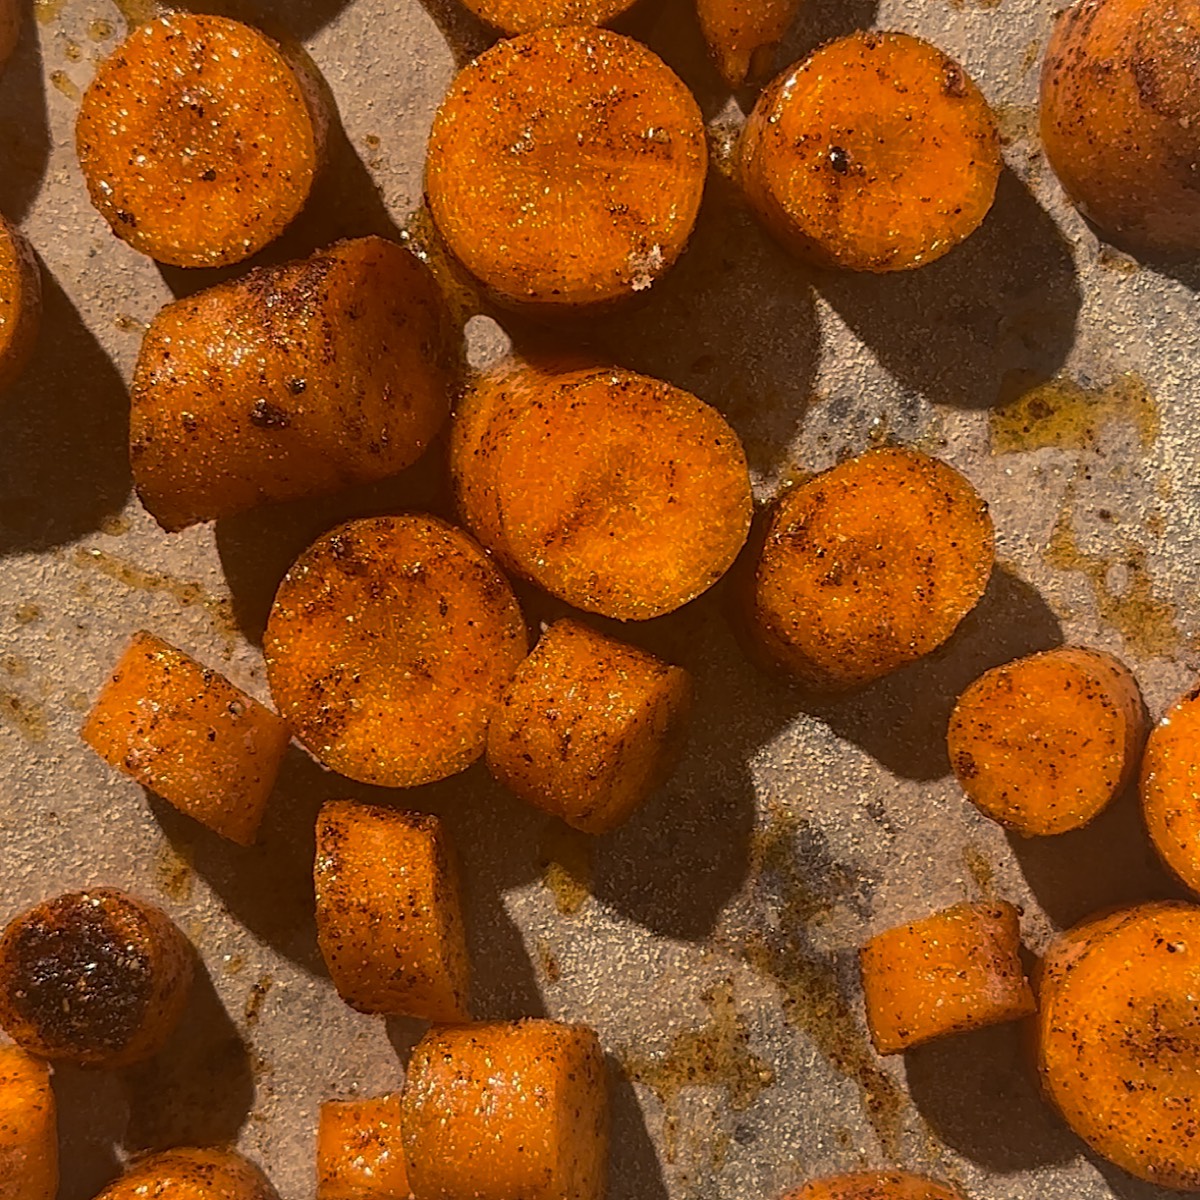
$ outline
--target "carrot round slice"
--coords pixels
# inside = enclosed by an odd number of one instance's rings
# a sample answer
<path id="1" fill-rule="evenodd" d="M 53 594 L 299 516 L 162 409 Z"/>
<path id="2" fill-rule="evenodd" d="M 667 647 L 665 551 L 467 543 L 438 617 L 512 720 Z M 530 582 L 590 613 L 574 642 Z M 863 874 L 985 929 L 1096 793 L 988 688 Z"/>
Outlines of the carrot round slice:
<path id="1" fill-rule="evenodd" d="M 69 894 L 41 903 L 13 918 L 0 937 L 0 1024 L 19 1045 L 41 1057 L 115 1068 L 144 1060 L 161 1048 L 182 1016 L 192 978 L 193 948 L 161 910 L 116 889 L 100 889 Z"/>
<path id="2" fill-rule="evenodd" d="M 1051 835 L 1082 827 L 1100 813 L 1132 780 L 1146 731 L 1145 711 L 1135 677 L 1120 661 L 1102 652 L 1078 647 L 1067 647 L 1031 656 L 993 669 L 972 684 L 959 699 L 949 724 L 948 745 L 951 764 L 966 795 L 989 817 L 1025 836 Z"/>
<path id="3" fill-rule="evenodd" d="M 147 1197 L 169 1197 L 173 1200 L 278 1200 L 277 1193 L 261 1170 L 248 1160 L 232 1151 L 194 1148 L 177 1148 L 139 1159 L 122 1176 L 103 1191 L 95 1200 L 143 1200 Z"/>
<path id="4" fill-rule="evenodd" d="M 1200 687 L 1177 701 L 1149 735 L 1142 764 L 1140 790 L 1145 819 L 1152 841 L 1164 862 L 1192 891 L 1200 891 Z"/>
<path id="5" fill-rule="evenodd" d="M 1200 1019 L 1195 998 L 1200 992 L 1200 907 L 1165 901 L 1137 906 L 1077 926 L 1053 944 L 1044 957 L 1039 991 L 1038 1060 L 1043 1087 L 1073 1130 L 1100 1154 L 1128 1172 L 1160 1186 L 1189 1190 L 1200 1189 L 1200 1143 L 1195 1134 L 1200 1121 Z"/>
<path id="6" fill-rule="evenodd" d="M 243 261 L 274 240 L 304 208 L 323 157 L 328 116 L 309 65 L 288 58 L 280 47 L 258 30 L 224 17 L 171 12 L 137 29 L 100 67 L 82 102 L 76 130 L 77 151 L 92 201 L 120 238 L 158 261 L 181 267 L 210 267 Z"/>
<path id="7" fill-rule="evenodd" d="M 56 1106 L 47 1065 L 16 1046 L 0 1046 L 0 1196 L 5 1200 L 55 1200 L 59 1186 L 58 1136 Z"/>
<path id="8" fill-rule="evenodd" d="M 950 1186 L 925 1177 L 897 1171 L 857 1172 L 813 1181 L 788 1195 L 784 1200 L 963 1200 L 961 1194 Z"/>
<path id="9" fill-rule="evenodd" d="M 525 625 L 513 591 L 479 547 L 463 532 L 433 517 L 414 515 L 353 520 L 324 535 L 299 557 L 280 586 L 268 622 L 264 645 L 270 688 L 280 713 L 317 760 L 354 780 L 391 787 L 416 786 L 461 772 L 483 754 L 487 727 L 505 685 L 527 650 Z"/>
<path id="10" fill-rule="evenodd" d="M 939 49 L 905 33 L 858 32 L 828 44 L 785 73 L 763 93 L 746 126 L 742 147 L 743 182 L 751 204 L 767 227 L 798 255 L 824 266 L 879 272 L 909 269 L 937 260 L 976 230 L 992 206 L 1002 166 L 997 126 L 985 99 L 963 69 Z"/>
<path id="11" fill-rule="evenodd" d="M 895 1054 L 941 1037 L 1029 1016 L 1034 1010 L 1034 999 L 1021 963 L 1018 912 L 1010 903 L 958 904 L 926 918 L 885 931 L 869 941 L 859 953 L 868 1024 L 873 1042 L 880 1055 Z"/>
<path id="12" fill-rule="evenodd" d="M 464 0 L 468 8 L 484 21 L 507 34 L 523 33 L 545 27 L 607 24 L 629 11 L 639 0 L 508 0 Z"/>
<path id="13" fill-rule="evenodd" d="M 729 569 L 747 538 L 752 505 L 748 468 L 738 437 L 719 413 L 694 396 L 661 381 L 616 368 L 592 368 L 550 375 L 531 368 L 507 394 L 508 403 L 483 454 L 482 491 L 494 488 L 500 535 L 490 545 L 527 578 L 576 607 L 622 620 L 643 620 L 673 611 L 705 591 Z M 483 520 L 478 532 L 488 536 L 488 520 Z"/>
<path id="14" fill-rule="evenodd" d="M 868 451 L 784 493 L 774 508 L 755 569 L 751 600 L 751 630 L 768 659 L 814 689 L 841 690 L 864 685 L 924 656 L 943 644 L 984 593 L 993 565 L 995 536 L 986 506 L 967 479 L 945 463 L 904 447 Z"/>
<path id="15" fill-rule="evenodd" d="M 457 258 L 501 300 L 559 308 L 615 301 L 648 288 L 681 254 L 690 236 L 703 192 L 707 155 L 701 113 L 684 83 L 652 52 L 631 39 L 591 27 L 541 29 L 495 45 L 458 73 L 439 109 L 430 136 L 425 186 L 434 221 Z"/>
<path id="16" fill-rule="evenodd" d="M 697 10 L 701 26 L 716 64 L 723 78 L 730 87 L 737 88 L 751 80 L 763 78 L 770 69 L 773 52 L 787 31 L 800 5 L 801 0 L 697 0 Z"/>
<path id="17" fill-rule="evenodd" d="M 23 235 L 11 224 L 0 217 L 0 393 L 8 389 L 24 370 L 35 349 L 41 321 L 41 274 L 35 254 Z"/>

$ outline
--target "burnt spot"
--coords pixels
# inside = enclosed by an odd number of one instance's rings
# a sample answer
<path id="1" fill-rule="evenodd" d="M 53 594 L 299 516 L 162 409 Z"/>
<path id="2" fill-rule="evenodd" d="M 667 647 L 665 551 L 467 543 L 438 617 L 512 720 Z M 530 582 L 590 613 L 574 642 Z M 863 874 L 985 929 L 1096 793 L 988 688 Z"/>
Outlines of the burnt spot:
<path id="1" fill-rule="evenodd" d="M 135 229 L 138 223 L 136 217 L 131 213 L 125 210 L 117 209 L 115 213 L 116 219 L 123 224 Z"/>
<path id="2" fill-rule="evenodd" d="M 257 428 L 269 430 L 282 430 L 288 428 L 292 422 L 289 414 L 281 408 L 272 404 L 264 398 L 260 398 L 255 401 L 250 413 L 250 422 Z"/>
<path id="3" fill-rule="evenodd" d="M 976 778 L 979 773 L 979 769 L 972 755 L 964 750 L 955 754 L 954 763 L 955 774 L 962 780 L 970 780 Z"/>
<path id="4" fill-rule="evenodd" d="M 967 87 L 965 74 L 960 66 L 952 61 L 947 61 L 944 68 L 942 89 L 944 94 L 953 98 L 964 98 L 967 94 Z"/>
<path id="5" fill-rule="evenodd" d="M 828 153 L 828 161 L 832 170 L 841 175 L 846 175 L 850 167 L 850 157 L 847 151 L 839 146 L 832 146 Z"/>
<path id="6" fill-rule="evenodd" d="M 130 937 L 128 925 L 112 910 L 120 901 L 81 893 L 62 896 L 25 915 L 6 935 L 4 953 L 6 1002 L 14 1012 L 36 1030 L 45 1045 L 63 1053 L 119 1052 L 139 1033 L 145 1019 L 153 991 L 153 971 L 149 957 Z"/>

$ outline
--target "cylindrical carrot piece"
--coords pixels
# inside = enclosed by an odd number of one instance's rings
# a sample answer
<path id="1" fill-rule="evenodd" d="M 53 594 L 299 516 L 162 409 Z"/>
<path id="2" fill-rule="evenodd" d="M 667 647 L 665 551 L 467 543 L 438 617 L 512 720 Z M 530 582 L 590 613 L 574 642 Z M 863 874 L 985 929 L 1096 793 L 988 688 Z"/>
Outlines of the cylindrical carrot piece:
<path id="1" fill-rule="evenodd" d="M 701 26 L 720 74 L 730 87 L 738 88 L 750 81 L 765 77 L 770 70 L 772 57 L 777 45 L 786 33 L 800 5 L 800 0 L 697 0 L 697 10 Z"/>
<path id="2" fill-rule="evenodd" d="M 194 951 L 181 933 L 159 909 L 120 891 L 108 888 L 66 895 L 41 903 L 12 919 L 0 937 L 0 1025 L 22 1047 L 40 1057 L 108 1067 L 124 1066 L 150 1057 L 165 1043 L 183 1013 L 192 977 Z"/>
<path id="3" fill-rule="evenodd" d="M 778 78 L 761 96 L 742 135 L 742 174 L 747 197 L 765 226 L 798 255 L 822 266 L 880 273 L 908 269 L 936 261 L 971 234 L 991 209 L 1002 166 L 997 126 L 985 98 L 963 68 L 934 46 L 904 33 L 857 32 L 828 44 Z"/>
<path id="4" fill-rule="evenodd" d="M 1141 768 L 1140 794 L 1147 827 L 1158 853 L 1170 869 L 1192 890 L 1200 893 L 1200 688 L 1196 688 L 1176 702 L 1149 735 Z"/>
<path id="5" fill-rule="evenodd" d="M 327 1101 L 320 1106 L 317 1148 L 317 1200 L 411 1200 L 401 1136 L 401 1096 L 397 1094 L 361 1100 Z"/>
<path id="6" fill-rule="evenodd" d="M 144 630 L 135 634 L 97 700 L 82 730 L 83 740 L 104 759 L 220 835 L 245 846 L 254 841 L 291 737 L 286 723 L 222 676 Z"/>
<path id="7" fill-rule="evenodd" d="M 1021 962 L 1018 911 L 1006 902 L 982 904 L 962 903 L 915 922 L 891 929 L 870 940 L 859 953 L 868 1024 L 873 1043 L 880 1055 L 896 1054 L 938 1038 L 1026 1017 L 1035 1011 L 1034 999 Z"/>
<path id="8" fill-rule="evenodd" d="M 1157 1185 L 1191 1191 L 1200 1189 L 1200 1143 L 1195 1134 L 1200 1121 L 1200 1019 L 1195 998 L 1200 994 L 1200 908 L 1182 903 L 1164 902 L 1136 906 L 1079 925 L 1061 937 L 1044 956 L 1039 989 L 1038 1060 L 1043 1087 L 1073 1130 L 1098 1153 L 1128 1172 Z"/>
<path id="9" fill-rule="evenodd" d="M 904 447 L 871 450 L 785 492 L 775 504 L 754 570 L 750 602 L 751 632 L 768 658 L 808 686 L 837 691 L 867 684 L 941 647 L 983 595 L 994 563 L 994 533 L 986 505 L 965 477 L 945 463 Z"/>
<path id="10" fill-rule="evenodd" d="M 344 242 L 300 262 L 264 268 L 168 305 L 156 316 L 144 339 L 133 381 L 130 435 L 132 469 L 142 503 L 169 532 L 198 522 L 227 517 L 265 503 L 316 495 L 394 475 L 421 456 L 447 417 L 454 374 L 453 338 L 444 300 L 428 269 L 401 245 L 375 236 Z"/>
<path id="11" fill-rule="evenodd" d="M 1078 647 L 1065 647 L 1024 658 L 992 669 L 973 683 L 959 698 L 947 732 L 950 762 L 964 791 L 984 814 L 1025 836 L 1053 835 L 1082 827 L 1100 813 L 1132 780 L 1146 733 L 1146 715 L 1136 679 L 1125 665 L 1104 652 Z"/>
<path id="12" fill-rule="evenodd" d="M 675 610 L 710 588 L 732 564 L 745 541 L 753 508 L 749 476 L 741 443 L 722 415 L 692 395 L 663 382 L 610 366 L 566 371 L 523 364 L 483 378 L 466 400 L 450 453 L 463 519 L 507 566 L 574 606 L 622 620 L 648 619 Z"/>
<path id="13" fill-rule="evenodd" d="M 135 30 L 101 66 L 83 98 L 76 129 L 77 152 L 93 203 L 121 239 L 160 262 L 182 267 L 212 267 L 243 261 L 274 240 L 304 208 L 321 165 L 329 119 L 319 82 L 313 78 L 311 64 L 289 54 L 260 31 L 225 17 L 170 12 Z"/>
<path id="14" fill-rule="evenodd" d="M 469 966 L 455 861 L 441 822 L 434 816 L 403 812 L 347 801 L 326 803 L 318 817 L 314 874 L 319 944 L 340 996 L 359 1011 L 442 1021 L 469 1020 Z"/>
<path id="15" fill-rule="evenodd" d="M 59 1184 L 58 1139 L 55 1098 L 50 1083 L 50 1072 L 45 1063 L 14 1046 L 0 1046 L 0 1200 L 55 1200 Z"/>
<path id="16" fill-rule="evenodd" d="M 467 7 L 481 19 L 508 35 L 532 31 L 543 27 L 568 26 L 604 25 L 622 16 L 635 6 L 638 0 L 463 0 Z"/>
<path id="17" fill-rule="evenodd" d="M 483 754 L 488 723 L 499 704 L 503 688 L 528 650 L 523 617 L 509 584 L 467 534 L 431 516 L 409 515 L 353 520 L 324 535 L 300 556 L 280 585 L 268 622 L 264 644 L 270 688 L 281 714 L 318 761 L 357 781 L 391 787 L 417 786 L 461 772 Z"/>
<path id="18" fill-rule="evenodd" d="M 102 1192 L 95 1200 L 145 1200 L 148 1196 L 173 1200 L 279 1200 L 276 1191 L 258 1167 L 234 1152 L 214 1149 L 178 1148 L 136 1160 L 126 1173 Z"/>
<path id="19" fill-rule="evenodd" d="M 0 394 L 14 383 L 30 360 L 35 349 L 41 322 L 42 289 L 40 268 L 33 250 L 22 234 L 10 223 L 0 217 Z"/>
<path id="20" fill-rule="evenodd" d="M 812 1181 L 787 1196 L 783 1200 L 964 1200 L 956 1189 L 928 1178 L 898 1171 L 863 1171 Z"/>
<path id="21" fill-rule="evenodd" d="M 408 1069 L 403 1096 L 402 1126 L 410 1184 L 419 1200 L 514 1200 L 601 1200 L 605 1193 L 608 1149 L 608 1098 L 604 1059 L 597 1036 L 590 1028 L 541 1020 L 434 1028 L 415 1048 Z"/>
<path id="22" fill-rule="evenodd" d="M 707 155 L 701 112 L 684 83 L 647 48 L 626 37 L 587 26 L 535 30 L 493 46 L 459 73 L 434 118 L 426 167 L 426 191 L 434 221 L 456 257 L 501 300 L 560 309 L 616 301 L 646 289 L 678 259 L 691 234 L 703 192 Z"/>
<path id="23" fill-rule="evenodd" d="M 681 750 L 692 684 L 687 671 L 664 663 L 651 654 L 602 635 L 573 620 L 563 619 L 548 628 L 533 652 L 518 669 L 488 730 L 487 763 L 494 776 L 518 795 L 586 833 L 600 834 L 618 827 L 670 774 Z"/>

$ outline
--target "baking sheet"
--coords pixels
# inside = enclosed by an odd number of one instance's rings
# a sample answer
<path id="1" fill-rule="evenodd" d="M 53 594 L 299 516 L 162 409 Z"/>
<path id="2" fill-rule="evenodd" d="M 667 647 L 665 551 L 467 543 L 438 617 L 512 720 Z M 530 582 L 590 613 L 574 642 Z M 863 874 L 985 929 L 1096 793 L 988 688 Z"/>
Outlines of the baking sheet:
<path id="1" fill-rule="evenodd" d="M 965 897 L 998 894 L 1020 904 L 1030 947 L 1100 905 L 1171 894 L 1127 797 L 1082 833 L 1023 845 L 964 803 L 949 773 L 941 738 L 953 696 L 986 666 L 1070 639 L 1114 651 L 1132 664 L 1156 714 L 1197 673 L 1197 334 L 1196 273 L 1152 271 L 1106 249 L 1062 202 L 1033 136 L 1037 62 L 1057 1 L 807 0 L 783 59 L 868 23 L 925 34 L 965 63 L 999 111 L 1009 166 L 987 225 L 949 259 L 901 279 L 813 278 L 762 237 L 716 171 L 692 251 L 639 311 L 588 327 L 601 352 L 689 388 L 724 410 L 747 441 L 761 499 L 790 477 L 887 438 L 913 442 L 962 468 L 994 507 L 1000 563 L 984 601 L 944 652 L 858 697 L 812 712 L 744 664 L 725 624 L 720 591 L 677 616 L 626 632 L 695 671 L 701 696 L 690 752 L 675 780 L 625 830 L 589 844 L 509 799 L 480 771 L 400 797 L 348 784 L 292 751 L 258 848 L 229 847 L 104 767 L 78 741 L 81 716 L 131 630 L 151 628 L 265 697 L 257 639 L 276 580 L 305 542 L 344 514 L 446 502 L 436 469 L 326 502 L 277 508 L 166 538 L 129 495 L 125 387 L 144 326 L 162 302 L 208 278 L 159 268 L 115 240 L 88 204 L 70 145 L 78 93 L 145 0 L 41 0 L 0 86 L 0 210 L 21 222 L 45 263 L 48 314 L 36 364 L 0 410 L 0 897 L 4 914 L 61 890 L 104 883 L 127 887 L 163 905 L 197 944 L 207 969 L 182 1030 L 156 1064 L 125 1073 L 56 1072 L 63 1127 L 64 1200 L 91 1197 L 132 1151 L 179 1142 L 234 1142 L 265 1165 L 284 1198 L 311 1196 L 318 1101 L 397 1087 L 419 1024 L 358 1016 L 339 1002 L 316 954 L 308 879 L 315 808 L 329 796 L 374 796 L 443 813 L 465 858 L 481 1016 L 548 1015 L 593 1023 L 612 1057 L 616 1110 L 612 1196 L 621 1200 L 751 1200 L 832 1171 L 893 1162 L 959 1182 L 976 1200 L 1159 1195 L 1087 1154 L 1035 1096 L 1013 1025 L 945 1042 L 883 1064 L 865 1042 L 853 951 L 869 933 Z M 420 242 L 420 158 L 434 107 L 458 61 L 485 42 L 450 0 L 248 0 L 223 6 L 303 38 L 336 94 L 346 134 L 332 183 L 285 247 L 297 252 L 341 234 L 411 228 Z M 683 2 L 643 11 L 641 33 L 697 89 L 719 156 L 741 114 L 719 88 Z M 1072 382 L 1043 391 L 1034 434 L 994 409 L 998 399 L 1057 377 Z M 501 352 L 507 335 L 488 317 L 469 325 L 475 362 Z"/>

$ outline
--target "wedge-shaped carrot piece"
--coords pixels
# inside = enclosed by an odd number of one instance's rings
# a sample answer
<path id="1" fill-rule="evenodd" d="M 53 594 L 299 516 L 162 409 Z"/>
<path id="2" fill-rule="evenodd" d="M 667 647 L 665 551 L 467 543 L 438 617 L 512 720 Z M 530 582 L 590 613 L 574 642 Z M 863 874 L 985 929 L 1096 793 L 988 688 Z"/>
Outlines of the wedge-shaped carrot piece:
<path id="1" fill-rule="evenodd" d="M 986 100 L 962 67 L 934 46 L 904 33 L 857 32 L 828 44 L 783 74 L 764 92 L 747 123 L 742 144 L 742 174 L 748 200 L 768 229 L 797 254 L 819 265 L 882 273 L 914 268 L 937 260 L 970 235 L 982 222 L 993 202 L 1002 164 L 997 126 Z"/>
<path id="2" fill-rule="evenodd" d="M 675 610 L 711 587 L 733 563 L 746 539 L 752 510 L 750 482 L 742 445 L 722 415 L 692 395 L 660 381 L 610 366 L 568 370 L 529 365 L 503 368 L 498 381 L 485 378 L 464 404 L 466 431 L 452 439 L 452 466 L 464 519 L 505 564 L 576 607 L 624 620 L 644 620 Z"/>
<path id="3" fill-rule="evenodd" d="M 622 16 L 635 6 L 638 0 L 550 0 L 543 2 L 536 0 L 464 0 L 468 8 L 484 21 L 506 34 L 516 34 L 552 26 L 604 25 Z"/>
<path id="4" fill-rule="evenodd" d="M 244 846 L 254 841 L 290 739 L 290 731 L 280 718 L 221 676 L 150 633 L 136 633 L 100 694 L 82 730 L 83 740 L 104 759 L 220 835 Z"/>
<path id="5" fill-rule="evenodd" d="M 968 480 L 945 463 L 906 448 L 887 448 L 865 452 L 783 493 L 774 506 L 754 568 L 751 592 L 751 632 L 768 659 L 810 687 L 834 691 L 864 685 L 928 654 L 943 644 L 984 593 L 994 560 L 994 534 L 987 508 Z"/>
<path id="6" fill-rule="evenodd" d="M 589 1028 L 540 1020 L 434 1028 L 413 1050 L 403 1094 L 402 1126 L 410 1184 L 419 1200 L 513 1200 L 601 1200 L 605 1193 L 608 1149 L 608 1098 L 604 1059 L 596 1034 Z"/>
<path id="7" fill-rule="evenodd" d="M 494 776 L 518 795 L 586 833 L 605 833 L 624 822 L 671 773 L 681 749 L 692 684 L 687 671 L 664 663 L 651 654 L 602 635 L 573 620 L 563 619 L 548 628 L 533 652 L 518 669 L 488 730 L 487 763 Z"/>
<path id="8" fill-rule="evenodd" d="M 436 817 L 344 801 L 326 803 L 318 817 L 315 878 L 319 944 L 340 997 L 360 1011 L 441 1021 L 469 1020 L 469 969 L 456 865 L 443 827 Z"/>
<path id="9" fill-rule="evenodd" d="M 135 30 L 101 66 L 83 98 L 76 129 L 77 152 L 92 201 L 116 234 L 136 249 L 164 263 L 181 267 L 212 267 L 244 261 L 276 238 L 303 209 L 321 165 L 329 119 L 322 88 L 309 61 L 288 53 L 258 30 L 225 17 L 171 12 Z"/>
<path id="10" fill-rule="evenodd" d="M 986 904 L 961 903 L 917 922 L 890 929 L 874 938 L 859 952 L 868 1023 L 873 1043 L 880 1054 L 896 1054 L 940 1037 L 1027 1017 L 1036 1007 L 1021 961 L 1018 912 L 1011 904 L 1002 902 Z"/>
<path id="11" fill-rule="evenodd" d="M 41 1057 L 104 1067 L 124 1066 L 150 1057 L 164 1044 L 182 1015 L 192 978 L 193 948 L 161 910 L 116 889 L 98 889 L 87 892 L 69 893 L 34 906 L 11 920 L 0 937 L 0 1025 L 23 1048 Z"/>
<path id="12" fill-rule="evenodd" d="M 264 644 L 270 686 L 277 705 L 304 745 L 324 764 L 355 780 L 391 787 L 417 786 L 461 772 L 483 754 L 487 727 L 509 678 L 527 652 L 527 629 L 512 589 L 476 544 L 463 532 L 431 516 L 410 515 L 353 520 L 322 536 L 295 563 L 280 586 L 268 622 Z"/>
<path id="13" fill-rule="evenodd" d="M 59 1180 L 57 1119 L 55 1101 L 47 1065 L 16 1046 L 0 1046 L 0 1200 L 56 1200 Z"/>
<path id="14" fill-rule="evenodd" d="M 785 1200 L 963 1200 L 962 1194 L 950 1186 L 925 1177 L 899 1171 L 863 1171 L 813 1181 L 786 1196 Z"/>
<path id="15" fill-rule="evenodd" d="M 777 45 L 784 36 L 800 6 L 801 0 L 697 0 L 697 10 L 701 26 L 718 69 L 727 84 L 735 89 L 770 73 L 772 57 Z"/>
<path id="16" fill-rule="evenodd" d="M 324 1102 L 320 1110 L 317 1151 L 317 1200 L 410 1200 L 411 1192 L 408 1183 L 401 1133 L 401 1096 L 397 1094 L 368 1099 Z"/>
<path id="17" fill-rule="evenodd" d="M 8 222 L 0 217 L 0 393 L 8 389 L 21 374 L 35 350 L 41 322 L 42 293 L 40 268 L 33 250 L 22 234 Z"/>
<path id="18" fill-rule="evenodd" d="M 987 672 L 962 694 L 951 718 L 948 736 L 949 759 L 964 791 L 985 815 L 1026 836 L 1052 835 L 1083 827 L 1132 781 L 1146 734 L 1145 710 L 1136 681 L 1129 669 L 1109 654 L 1080 647 L 1065 647 L 1014 661 Z"/>
<path id="19" fill-rule="evenodd" d="M 1200 688 L 1195 688 L 1175 703 L 1149 735 L 1141 768 L 1140 794 L 1147 827 L 1156 849 L 1167 866 L 1192 890 L 1200 893 Z"/>
<path id="20" fill-rule="evenodd" d="M 1038 1060 L 1043 1088 L 1074 1131 L 1098 1153 L 1130 1173 L 1160 1186 L 1192 1191 L 1200 1189 L 1200 1146 L 1195 1133 L 1200 1120 L 1200 1019 L 1195 998 L 1200 994 L 1200 907 L 1166 902 L 1135 906 L 1076 926 L 1050 947 L 1043 960 L 1039 989 Z"/>
<path id="21" fill-rule="evenodd" d="M 456 257 L 502 301 L 561 309 L 616 301 L 646 289 L 676 261 L 690 237 L 703 193 L 707 156 L 701 113 L 686 86 L 661 60 L 638 42 L 607 31 L 574 26 L 533 31 L 491 47 L 458 74 L 434 118 L 426 167 L 426 190 L 434 221 Z"/>
<path id="22" fill-rule="evenodd" d="M 176 1200 L 278 1200 L 277 1193 L 261 1170 L 248 1160 L 233 1152 L 215 1149 L 177 1148 L 136 1160 L 126 1173 L 102 1192 L 96 1200 L 144 1200 L 148 1197 Z"/>
<path id="23" fill-rule="evenodd" d="M 453 339 L 443 297 L 426 267 L 396 242 L 370 237 L 344 242 L 300 262 L 263 268 L 166 306 L 155 318 L 144 339 L 133 381 L 130 435 L 132 470 L 143 504 L 171 532 L 197 522 L 227 517 L 265 503 L 316 495 L 394 475 L 421 456 L 447 417 L 454 373 Z"/>

